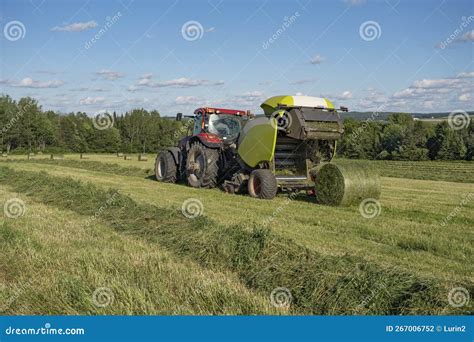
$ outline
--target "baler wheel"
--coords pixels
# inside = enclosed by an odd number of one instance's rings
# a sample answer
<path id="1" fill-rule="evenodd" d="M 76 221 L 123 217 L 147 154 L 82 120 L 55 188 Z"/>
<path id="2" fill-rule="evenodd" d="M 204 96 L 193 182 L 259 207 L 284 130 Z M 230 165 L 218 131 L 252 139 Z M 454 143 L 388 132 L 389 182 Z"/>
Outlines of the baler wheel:
<path id="1" fill-rule="evenodd" d="M 258 169 L 251 172 L 248 184 L 248 190 L 251 197 L 263 199 L 271 199 L 275 197 L 278 189 L 277 183 L 276 179 L 274 175 L 270 170 L 266 169 Z"/>

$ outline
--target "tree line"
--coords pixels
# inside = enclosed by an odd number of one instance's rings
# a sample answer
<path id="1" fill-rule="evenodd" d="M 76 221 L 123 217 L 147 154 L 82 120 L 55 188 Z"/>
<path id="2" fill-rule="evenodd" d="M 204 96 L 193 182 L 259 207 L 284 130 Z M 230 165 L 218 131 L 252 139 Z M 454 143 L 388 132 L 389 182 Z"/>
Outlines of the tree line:
<path id="1" fill-rule="evenodd" d="M 10 153 L 49 152 L 114 152 L 137 153 L 154 153 L 162 147 L 175 144 L 179 137 L 177 133 L 181 129 L 182 123 L 160 117 L 159 111 L 149 111 L 142 109 L 134 109 L 121 115 L 114 113 L 101 113 L 97 116 L 91 117 L 82 112 L 62 114 L 51 111 L 43 111 L 36 100 L 28 97 L 15 101 L 10 96 L 0 96 L 0 147 L 2 151 Z"/>
<path id="2" fill-rule="evenodd" d="M 344 157 L 360 159 L 407 160 L 472 160 L 474 151 L 474 122 L 463 116 L 464 121 L 462 125 L 451 126 L 446 120 L 435 122 L 416 120 L 409 114 L 403 113 L 390 114 L 385 122 L 371 118 L 364 121 L 349 119 L 344 119 L 345 132 L 338 153 Z"/>
<path id="3" fill-rule="evenodd" d="M 4 94 L 0 99 L 0 149 L 5 152 L 12 153 L 47 152 L 53 153 L 62 152 L 75 152 L 79 153 L 96 152 L 155 153 L 163 147 L 175 145 L 188 131 L 187 123 L 161 117 L 158 111 L 149 111 L 142 109 L 134 109 L 123 114 L 105 113 L 92 117 L 83 112 L 64 114 L 43 110 L 35 99 L 26 96 L 17 101 Z M 375 117 L 362 121 L 351 118 L 344 119 L 345 133 L 338 147 L 338 155 L 348 158 L 367 159 L 415 160 L 472 160 L 474 147 L 474 125 L 472 121 L 459 129 L 453 129 L 447 121 L 433 122 L 414 120 L 410 114 L 392 114 L 383 122 Z"/>

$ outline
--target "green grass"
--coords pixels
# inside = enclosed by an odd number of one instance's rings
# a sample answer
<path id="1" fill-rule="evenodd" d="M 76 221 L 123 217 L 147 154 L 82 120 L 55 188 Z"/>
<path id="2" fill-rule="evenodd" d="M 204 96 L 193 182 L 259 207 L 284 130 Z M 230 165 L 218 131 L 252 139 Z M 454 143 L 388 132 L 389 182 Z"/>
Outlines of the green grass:
<path id="1" fill-rule="evenodd" d="M 284 309 L 277 311 L 271 305 L 269 299 L 252 293 L 239 283 L 238 279 L 228 272 L 217 272 L 206 269 L 189 260 L 178 260 L 156 244 L 124 234 L 120 234 L 104 223 L 88 224 L 89 216 L 82 216 L 72 211 L 59 209 L 53 205 L 46 205 L 36 202 L 30 197 L 21 196 L 25 202 L 27 210 L 24 216 L 16 219 L 0 217 L 0 313 L 10 315 L 39 314 L 45 315 L 76 314 L 84 315 L 125 314 L 147 315 L 156 314 L 251 314 L 256 312 L 270 314 L 286 313 Z M 94 291 L 103 287 L 109 288 L 114 300 L 105 307 L 95 305 L 93 299 Z M 7 199 L 19 197 L 17 193 L 10 192 L 0 187 L 0 199 L 2 203 Z"/>
<path id="2" fill-rule="evenodd" d="M 154 172 L 152 169 L 142 168 L 134 166 L 123 166 L 119 164 L 111 163 L 105 163 L 98 161 L 86 161 L 70 159 L 58 160 L 54 160 L 42 158 L 32 159 L 28 160 L 15 158 L 17 159 L 9 159 L 2 161 L 5 163 L 30 163 L 54 165 L 92 171 L 99 171 L 123 175 L 124 176 L 147 177 L 154 176 Z"/>
<path id="3" fill-rule="evenodd" d="M 293 313 L 316 314 L 354 313 L 359 312 L 371 314 L 442 313 L 465 312 L 448 306 L 444 295 L 449 287 L 432 278 L 420 278 L 398 267 L 384 268 L 360 258 L 349 256 L 325 256 L 298 245 L 293 241 L 279 236 L 266 229 L 255 227 L 248 229 L 243 226 L 223 226 L 206 218 L 188 219 L 171 209 L 160 209 L 153 206 L 137 203 L 128 197 L 69 179 L 48 176 L 44 173 L 18 172 L 2 167 L 0 175 L 0 183 L 11 184 L 15 191 L 24 192 L 36 199 L 49 205 L 71 210 L 83 215 L 92 215 L 107 202 L 107 210 L 101 210 L 98 220 L 114 227 L 117 231 L 141 238 L 148 242 L 164 246 L 180 258 L 190 258 L 206 268 L 219 272 L 231 271 L 249 288 L 264 296 L 269 295 L 274 288 L 284 286 L 290 289 L 294 299 L 291 309 Z M 364 303 L 370 296 L 370 301 L 360 308 L 360 303 Z M 472 283 L 465 283 L 465 287 L 472 289 Z M 384 289 L 374 294 L 374 288 Z"/>
<path id="4" fill-rule="evenodd" d="M 264 225 L 269 219 L 272 230 L 285 237 L 293 239 L 302 245 L 323 254 L 340 255 L 347 253 L 365 258 L 378 263 L 403 267 L 409 271 L 426 276 L 433 276 L 454 282 L 467 279 L 472 280 L 473 236 L 467 233 L 474 224 L 473 202 L 460 206 L 467 194 L 474 192 L 474 184 L 468 184 L 389 178 L 382 178 L 381 215 L 371 220 L 361 216 L 357 207 L 342 208 L 317 205 L 304 199 L 289 201 L 283 195 L 271 201 L 261 201 L 244 196 L 230 195 L 216 189 L 212 190 L 195 189 L 182 185 L 165 184 L 142 178 L 128 177 L 115 173 L 84 170 L 54 165 L 22 163 L 7 163 L 11 168 L 28 171 L 45 170 L 51 175 L 65 177 L 69 176 L 93 183 L 104 188 L 113 187 L 130 196 L 139 203 L 152 204 L 160 208 L 180 208 L 183 202 L 190 197 L 197 198 L 204 204 L 204 214 L 222 224 Z M 458 207 L 459 211 L 446 227 L 441 224 L 446 217 Z M 411 248 L 405 242 L 413 239 L 424 245 L 425 249 Z"/>
<path id="5" fill-rule="evenodd" d="M 375 219 L 366 219 L 361 216 L 357 207 L 342 208 L 317 205 L 304 196 L 291 201 L 282 195 L 271 201 L 262 201 L 243 196 L 225 194 L 219 190 L 200 190 L 181 185 L 164 184 L 144 178 L 142 171 L 135 170 L 129 173 L 138 177 L 125 176 L 120 167 L 106 171 L 101 163 L 88 164 L 93 160 L 69 163 L 74 158 L 66 155 L 65 163 L 36 163 L 12 162 L 4 164 L 18 171 L 45 171 L 53 177 L 68 177 L 93 183 L 100 192 L 112 187 L 129 196 L 139 207 L 152 204 L 158 210 L 179 213 L 183 201 L 189 198 L 197 198 L 204 204 L 204 215 L 213 222 L 206 234 L 198 229 L 201 235 L 194 235 L 185 227 L 175 241 L 184 244 L 177 248 L 167 245 L 171 252 L 181 258 L 191 258 L 205 268 L 220 272 L 231 271 L 239 281 L 257 293 L 258 297 L 268 298 L 271 285 L 290 287 L 299 299 L 293 308 L 294 312 L 355 313 L 355 303 L 375 289 L 383 288 L 386 280 L 402 273 L 403 290 L 394 286 L 392 293 L 411 292 L 417 300 L 425 292 L 429 299 L 422 299 L 420 303 L 436 303 L 432 312 L 451 312 L 451 308 L 444 306 L 450 288 L 462 285 L 472 290 L 473 276 L 473 248 L 474 204 L 472 200 L 465 201 L 468 195 L 474 192 L 474 184 L 466 183 L 382 177 L 381 214 Z M 367 265 L 367 272 L 348 282 L 348 291 L 341 291 L 344 280 L 339 277 L 329 278 L 313 296 L 300 288 L 311 288 L 304 278 L 282 285 L 275 273 L 270 273 L 271 283 L 267 278 L 254 284 L 243 277 L 240 269 L 230 267 L 227 258 L 219 253 L 214 255 L 207 250 L 212 247 L 214 251 L 220 251 L 220 247 L 228 245 L 222 239 L 227 236 L 235 237 L 235 229 L 252 234 L 260 232 L 259 239 L 284 241 L 286 247 L 289 240 L 291 248 L 279 249 L 287 251 L 296 248 L 299 256 L 309 253 L 312 264 L 320 265 L 320 260 L 332 260 L 326 264 L 332 267 L 333 260 L 344 260 L 340 269 L 352 276 L 354 272 L 347 272 L 346 267 L 355 270 L 356 265 Z M 415 304 L 395 305 L 391 294 L 391 299 L 383 298 L 373 300 L 375 307 L 362 309 L 362 313 L 388 313 L 388 306 L 398 307 L 392 312 L 414 312 Z M 145 162 L 115 160 L 109 156 L 104 162 L 130 167 L 149 168 Z M 282 265 L 288 270 L 305 270 L 311 280 L 317 267 L 293 264 L 285 261 Z M 190 243 L 196 251 L 205 251 L 212 255 L 211 262 L 201 256 L 182 252 Z M 325 304 L 314 312 L 309 309 L 316 298 Z M 278 270 L 279 259 L 263 259 Z M 382 270 L 382 278 L 373 279 L 368 274 Z M 438 172 L 450 174 L 449 168 L 459 163 L 446 163 L 447 170 Z M 446 225 L 441 224 L 451 213 L 456 213 Z M 371 288 L 363 286 L 364 282 L 372 284 Z M 407 284 L 412 284 L 413 288 L 407 291 Z M 463 313 L 473 309 L 463 307 Z M 271 228 L 268 236 L 264 228 Z M 216 245 L 209 241 L 220 241 Z M 154 241 L 160 245 L 164 241 Z M 174 225 L 181 229 L 180 223 Z"/>

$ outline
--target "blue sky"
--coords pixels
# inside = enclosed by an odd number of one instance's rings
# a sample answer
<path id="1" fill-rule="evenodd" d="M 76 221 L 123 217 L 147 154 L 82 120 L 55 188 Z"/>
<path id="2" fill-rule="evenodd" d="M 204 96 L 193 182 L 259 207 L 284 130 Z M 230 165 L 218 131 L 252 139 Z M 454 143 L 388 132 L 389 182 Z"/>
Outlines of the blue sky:
<path id="1" fill-rule="evenodd" d="M 81 110 L 91 114 L 101 110 L 122 112 L 137 107 L 159 110 L 163 115 L 174 115 L 177 111 L 189 112 L 202 105 L 247 109 L 258 113 L 260 103 L 267 97 L 284 94 L 297 94 L 328 97 L 337 105 L 347 105 L 351 110 L 366 111 L 376 110 L 430 112 L 474 109 L 473 79 L 474 2 L 468 0 L 444 1 L 353 0 L 317 1 L 233 1 L 229 0 L 179 1 L 100 1 L 2 0 L 0 7 L 0 23 L 3 34 L 0 38 L 1 73 L 0 80 L 1 92 L 17 99 L 23 96 L 31 96 L 38 99 L 43 108 L 66 112 Z"/>

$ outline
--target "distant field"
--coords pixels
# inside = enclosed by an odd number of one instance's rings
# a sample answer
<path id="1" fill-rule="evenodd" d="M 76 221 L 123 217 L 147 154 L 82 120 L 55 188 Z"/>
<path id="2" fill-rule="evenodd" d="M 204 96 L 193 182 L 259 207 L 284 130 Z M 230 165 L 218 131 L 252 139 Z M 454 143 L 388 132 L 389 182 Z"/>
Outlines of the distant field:
<path id="1" fill-rule="evenodd" d="M 111 216 L 92 228 L 94 239 L 107 245 L 107 251 L 94 250 L 91 245 L 88 254 L 100 253 L 122 263 L 120 268 L 127 271 L 116 273 L 121 277 L 132 305 L 109 308 L 110 312 L 131 312 L 126 310 L 135 307 L 133 293 L 141 286 L 133 274 L 132 260 L 125 257 L 134 251 L 133 242 L 127 242 L 127 251 L 119 244 L 106 244 L 108 234 L 118 239 L 131 239 L 166 254 L 171 262 L 196 270 L 189 262 L 195 262 L 206 271 L 228 274 L 226 293 L 234 293 L 242 285 L 248 292 L 228 307 L 228 313 L 250 312 L 261 313 L 271 310 L 267 303 L 272 287 L 283 286 L 292 289 L 295 301 L 293 313 L 367 313 L 426 312 L 431 305 L 433 312 L 454 312 L 446 303 L 448 291 L 457 285 L 473 289 L 473 266 L 474 184 L 465 171 L 473 167 L 471 163 L 420 162 L 420 168 L 436 168 L 428 176 L 449 179 L 449 175 L 457 174 L 456 182 L 411 179 L 419 176 L 415 163 L 375 161 L 382 174 L 381 214 L 372 220 L 361 216 L 357 207 L 341 208 L 317 205 L 304 196 L 290 202 L 284 194 L 271 201 L 262 201 L 243 196 L 226 194 L 219 190 L 200 190 L 181 185 L 163 184 L 147 178 L 153 166 L 153 156 L 146 162 L 128 161 L 109 155 L 91 155 L 88 160 L 80 161 L 77 155 L 67 155 L 65 161 L 39 162 L 0 162 L 0 169 L 6 166 L 18 172 L 26 172 L 19 183 L 32 172 L 45 171 L 44 177 L 49 176 L 59 181 L 68 177 L 92 184 L 100 191 L 112 188 L 129 197 L 138 205 L 137 223 L 150 214 L 149 204 L 178 220 L 183 202 L 190 198 L 198 199 L 203 205 L 205 218 L 211 221 L 200 228 L 186 228 L 187 220 L 175 225 L 176 236 L 142 233 L 131 237 L 112 227 L 123 225 Z M 39 229 L 60 230 L 57 234 L 71 240 L 72 245 L 88 245 L 88 231 L 77 227 L 78 234 L 68 237 L 68 228 L 55 217 L 70 217 L 71 227 L 81 226 L 91 208 L 82 208 L 84 200 L 74 198 L 74 192 L 55 196 L 60 190 L 47 185 L 19 186 L 3 182 L 0 186 L 6 197 L 12 196 L 12 190 L 22 194 L 24 189 L 39 187 L 24 199 L 39 213 L 43 211 L 54 213 L 35 223 L 25 214 L 24 223 L 4 221 L 2 229 L 7 232 L 25 230 L 21 234 L 32 246 L 45 245 L 34 250 L 34 258 L 48 258 L 52 246 L 35 235 Z M 229 228 L 233 232 L 256 228 L 269 228 L 275 236 L 266 243 L 260 257 L 275 259 L 266 266 L 275 268 L 270 275 L 258 269 L 261 261 L 247 261 L 258 273 L 252 276 L 233 257 L 225 262 L 226 248 L 233 249 L 244 241 L 234 245 L 242 237 L 218 234 Z M 297 279 L 299 284 L 310 281 L 305 288 L 317 285 L 321 288 L 335 281 L 338 301 L 329 293 L 309 294 L 285 280 L 298 275 L 286 273 L 293 259 L 288 259 L 290 249 L 308 255 L 301 260 L 316 258 L 314 263 L 297 266 L 305 268 L 312 264 L 325 268 L 324 263 L 336 263 L 319 276 L 309 269 L 302 274 L 315 274 L 308 279 Z M 401 302 L 399 309 L 383 307 L 383 294 L 361 285 L 365 281 L 386 284 L 386 295 L 399 298 L 406 291 L 415 291 L 410 303 Z M 3 280 L 10 287 L 27 275 L 26 262 L 5 262 L 0 268 L 5 273 Z M 102 274 L 103 282 L 117 281 L 102 273 L 104 268 L 115 267 L 101 264 L 91 259 L 82 263 L 92 273 Z M 66 247 L 57 251 L 57 257 L 65 256 L 59 268 L 64 270 L 77 268 Z M 191 313 L 217 312 L 215 306 L 201 306 L 207 299 L 202 303 L 184 307 Z M 396 286 L 426 286 L 427 299 L 420 299 L 417 291 Z M 71 281 L 79 286 L 82 300 L 91 289 L 77 277 Z M 369 296 L 374 296 L 373 303 L 363 308 L 352 303 Z M 71 312 L 105 312 L 87 306 L 71 307 Z M 14 244 L 2 260 L 14 260 L 15 251 L 25 247 Z M 351 272 L 343 278 L 349 268 L 364 264 L 360 278 Z M 369 280 L 372 266 L 379 269 L 380 278 Z M 189 280 L 182 279 L 175 283 L 183 292 L 190 291 L 184 284 Z M 157 308 L 140 306 L 139 313 L 150 313 Z M 55 306 L 44 305 L 41 310 L 56 312 Z M 30 312 L 31 308 L 14 308 L 11 312 Z M 462 313 L 473 312 L 470 306 L 459 309 Z M 197 245 L 208 240 L 208 251 Z M 314 302 L 325 303 L 326 309 L 315 307 Z M 143 287 L 148 291 L 158 291 L 146 283 Z M 273 251 L 271 243 L 278 243 L 281 247 Z M 210 288 L 208 298 L 213 298 L 214 288 Z M 163 310 L 173 311 L 170 305 L 164 305 Z M 445 224 L 447 216 L 454 212 L 454 216 Z M 331 277 L 327 272 L 330 268 L 335 272 Z M 315 261 L 327 256 L 329 261 Z M 168 219 L 155 223 L 165 225 Z M 8 281 L 6 274 L 15 275 Z M 32 284 L 31 293 L 38 290 Z M 265 225 L 271 216 L 271 225 Z M 143 220 L 144 228 L 150 223 Z M 196 272 L 184 271 L 191 276 Z M 44 176 L 31 176 L 40 180 Z M 156 235 L 158 240 L 148 240 Z M 258 239 L 253 234 L 248 239 Z M 175 300 L 172 293 L 168 299 Z M 179 247 L 186 240 L 186 245 Z"/>
<path id="2" fill-rule="evenodd" d="M 449 182 L 474 183 L 474 162 L 470 161 L 454 161 L 450 162 L 446 161 L 398 161 L 378 160 L 376 161 L 368 161 L 374 165 L 379 171 L 381 176 L 389 177 L 415 179 L 426 180 L 441 180 Z M 361 162 L 368 162 L 363 161 L 353 160 L 354 163 Z"/>

